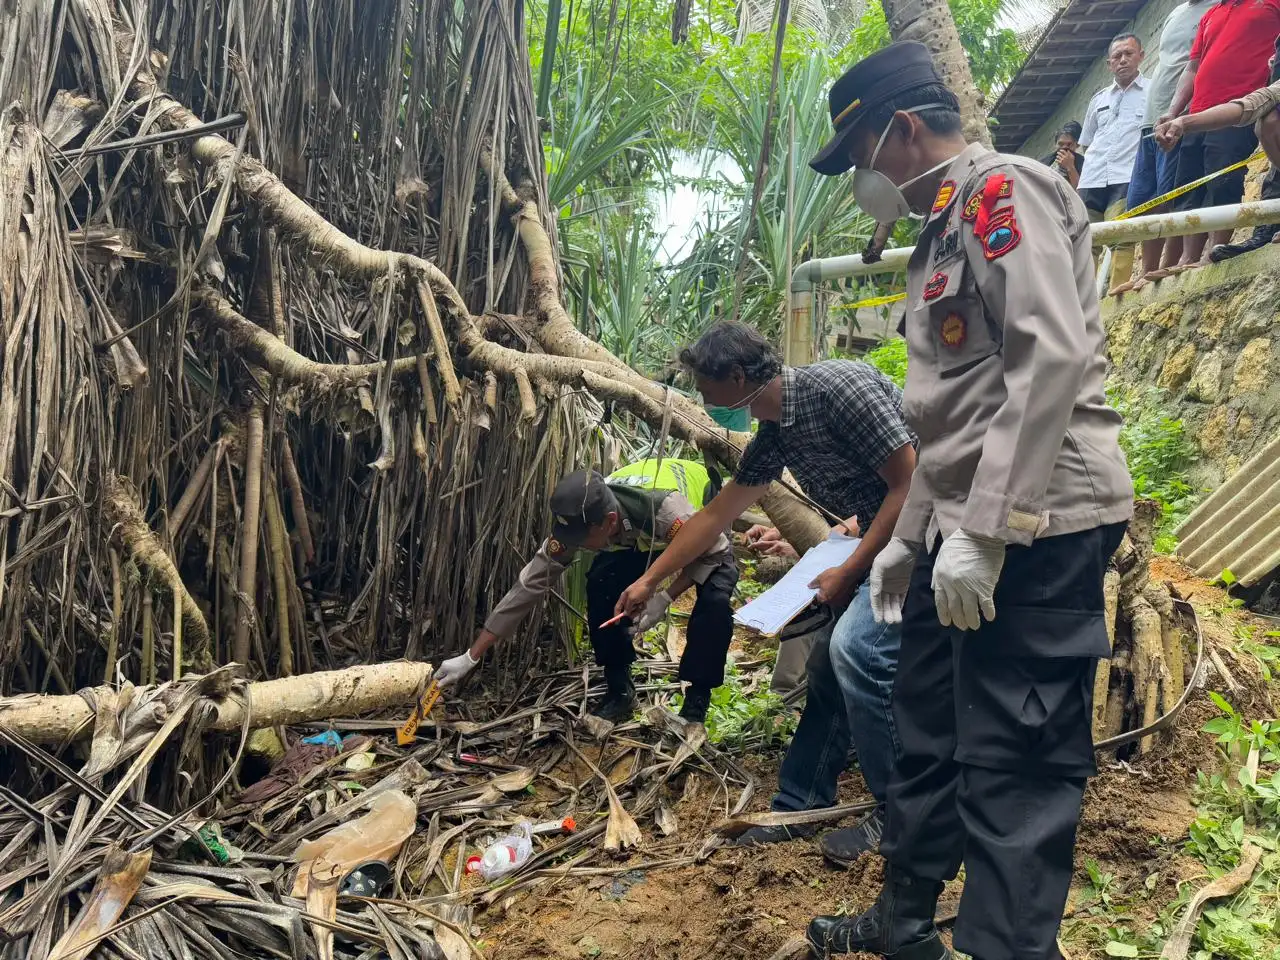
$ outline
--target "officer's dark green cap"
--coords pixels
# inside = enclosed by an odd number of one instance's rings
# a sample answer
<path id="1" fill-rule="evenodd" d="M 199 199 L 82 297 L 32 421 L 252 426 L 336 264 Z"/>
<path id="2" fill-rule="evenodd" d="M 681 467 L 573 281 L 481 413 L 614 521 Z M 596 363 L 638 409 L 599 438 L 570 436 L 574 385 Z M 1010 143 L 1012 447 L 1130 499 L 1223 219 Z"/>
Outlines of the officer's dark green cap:
<path id="1" fill-rule="evenodd" d="M 853 165 L 849 157 L 851 137 L 859 122 L 874 107 L 917 87 L 943 83 L 927 47 L 917 41 L 904 41 L 891 44 L 853 65 L 834 83 L 829 93 L 829 108 L 835 135 L 810 162 L 810 166 L 820 174 L 834 176 L 847 172 Z"/>
<path id="2" fill-rule="evenodd" d="M 602 475 L 598 471 L 578 470 L 564 477 L 556 486 L 551 495 L 550 504 L 554 518 L 552 538 L 566 545 L 577 545 L 584 540 L 589 529 L 602 523 L 609 513 L 619 510 L 617 501 Z"/>

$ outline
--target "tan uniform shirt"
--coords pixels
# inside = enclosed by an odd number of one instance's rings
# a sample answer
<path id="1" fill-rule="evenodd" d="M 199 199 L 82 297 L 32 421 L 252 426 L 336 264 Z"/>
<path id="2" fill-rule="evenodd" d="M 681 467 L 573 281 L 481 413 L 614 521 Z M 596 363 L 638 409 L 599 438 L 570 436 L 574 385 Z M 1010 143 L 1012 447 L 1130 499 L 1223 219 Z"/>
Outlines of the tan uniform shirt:
<path id="1" fill-rule="evenodd" d="M 1231 102 L 1241 105 L 1244 114 L 1236 126 L 1250 126 L 1259 122 L 1280 105 L 1280 81 L 1269 85 Z"/>
<path id="2" fill-rule="evenodd" d="M 1117 439 L 1121 418 L 1105 404 L 1103 341 L 1087 212 L 1077 193 L 1059 176 L 1032 159 L 995 153 L 972 144 L 950 166 L 908 267 L 908 313 L 904 321 L 909 360 L 903 408 L 905 419 L 919 437 L 918 465 L 895 534 L 908 541 L 932 543 L 959 530 L 1024 546 L 1037 537 L 1077 532 L 1131 517 L 1133 486 Z"/>
<path id="3" fill-rule="evenodd" d="M 538 605 L 573 559 L 577 549 L 550 539 L 543 542 L 536 554 L 522 570 L 516 583 L 491 612 L 485 624 L 485 629 L 499 638 L 510 637 L 524 617 Z M 664 549 L 679 529 L 696 511 L 686 497 L 673 490 L 663 499 L 654 519 L 654 530 L 663 532 L 661 538 L 650 537 L 624 517 L 623 528 L 610 541 L 610 548 L 652 549 L 655 556 Z M 715 568 L 732 557 L 732 548 L 727 536 L 722 532 L 713 545 L 701 556 L 685 568 L 684 572 L 696 583 L 703 584 Z"/>

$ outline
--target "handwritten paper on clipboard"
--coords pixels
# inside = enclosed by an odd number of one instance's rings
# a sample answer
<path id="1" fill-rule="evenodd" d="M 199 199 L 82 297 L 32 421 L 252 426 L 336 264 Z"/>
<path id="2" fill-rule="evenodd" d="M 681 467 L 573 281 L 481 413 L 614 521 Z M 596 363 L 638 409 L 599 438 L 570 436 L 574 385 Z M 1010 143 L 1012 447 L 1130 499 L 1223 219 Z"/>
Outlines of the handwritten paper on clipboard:
<path id="1" fill-rule="evenodd" d="M 774 636 L 811 604 L 818 592 L 808 586 L 819 574 L 832 567 L 840 565 L 852 555 L 861 539 L 831 533 L 828 539 L 812 548 L 772 587 L 739 609 L 733 617 L 737 622 L 768 636 Z"/>

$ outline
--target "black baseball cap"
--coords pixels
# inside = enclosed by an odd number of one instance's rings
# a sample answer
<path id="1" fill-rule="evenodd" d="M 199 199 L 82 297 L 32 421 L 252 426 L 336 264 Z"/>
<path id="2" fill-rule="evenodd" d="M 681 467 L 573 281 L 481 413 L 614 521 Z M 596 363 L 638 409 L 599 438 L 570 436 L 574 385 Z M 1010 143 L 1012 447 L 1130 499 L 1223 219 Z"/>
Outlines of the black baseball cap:
<path id="1" fill-rule="evenodd" d="M 590 527 L 598 525 L 603 522 L 607 515 L 618 510 L 618 504 L 604 477 L 595 470 L 578 470 L 564 477 L 556 486 L 551 494 L 550 503 L 554 518 L 552 538 L 566 545 L 578 545 L 584 540 Z"/>
<path id="2" fill-rule="evenodd" d="M 860 120 L 874 107 L 914 88 L 943 83 L 927 47 L 918 41 L 902 41 L 893 43 L 858 62 L 846 71 L 833 85 L 828 95 L 830 112 L 835 135 L 810 162 L 810 166 L 821 175 L 834 176 L 847 172 L 853 165 L 849 158 L 849 141 Z"/>

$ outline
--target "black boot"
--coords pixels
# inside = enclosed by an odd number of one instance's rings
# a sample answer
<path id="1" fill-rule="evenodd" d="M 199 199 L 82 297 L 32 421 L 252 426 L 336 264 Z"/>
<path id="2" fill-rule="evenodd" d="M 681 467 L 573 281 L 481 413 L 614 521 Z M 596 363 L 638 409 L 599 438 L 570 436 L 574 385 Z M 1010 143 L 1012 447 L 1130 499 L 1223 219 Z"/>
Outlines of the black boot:
<path id="1" fill-rule="evenodd" d="M 705 723 L 711 699 L 711 688 L 691 685 L 685 694 L 682 706 L 678 714 L 680 718 L 688 723 Z"/>
<path id="2" fill-rule="evenodd" d="M 884 826 L 884 807 L 878 807 L 855 826 L 829 832 L 823 836 L 820 842 L 820 849 L 827 860 L 846 869 L 851 868 L 863 853 L 868 852 L 878 853 Z"/>
<path id="3" fill-rule="evenodd" d="M 590 713 L 611 723 L 619 723 L 630 719 L 634 712 L 636 704 L 635 687 L 630 675 L 630 665 L 620 667 L 605 667 L 607 690 L 605 697 Z"/>
<path id="4" fill-rule="evenodd" d="M 1274 224 L 1266 224 L 1255 227 L 1251 237 L 1239 243 L 1220 244 L 1213 247 L 1208 256 L 1212 262 L 1221 262 L 1247 252 L 1258 249 L 1270 243 L 1280 227 Z"/>
<path id="5" fill-rule="evenodd" d="M 934 922 L 937 901 L 943 889 L 943 884 L 911 877 L 887 867 L 885 880 L 878 900 L 869 910 L 856 917 L 821 916 L 811 921 L 806 932 L 809 944 L 818 956 L 859 952 L 878 954 L 891 960 L 950 960 L 952 954 L 942 941 Z"/>
<path id="6" fill-rule="evenodd" d="M 729 845 L 737 847 L 759 847 L 813 836 L 817 831 L 817 826 L 813 824 L 794 824 L 787 826 L 783 825 L 752 827 L 731 841 Z"/>

